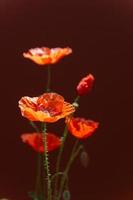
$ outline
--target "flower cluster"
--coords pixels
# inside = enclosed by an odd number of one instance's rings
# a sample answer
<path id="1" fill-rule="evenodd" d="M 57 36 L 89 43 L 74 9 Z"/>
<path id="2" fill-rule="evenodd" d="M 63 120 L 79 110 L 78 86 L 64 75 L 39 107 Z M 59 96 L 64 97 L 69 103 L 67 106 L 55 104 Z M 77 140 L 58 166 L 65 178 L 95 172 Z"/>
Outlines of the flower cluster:
<path id="1" fill-rule="evenodd" d="M 53 200 L 60 200 L 65 197 L 66 191 L 68 195 L 68 173 L 70 169 L 71 164 L 81 151 L 86 155 L 86 153 L 83 144 L 81 144 L 81 140 L 88 137 L 92 135 L 98 127 L 99 123 L 92 120 L 87 119 L 80 117 L 74 117 L 80 96 L 84 95 L 90 92 L 93 86 L 95 77 L 91 73 L 81 79 L 76 88 L 77 93 L 78 95 L 73 103 L 65 101 L 64 97 L 60 95 L 55 92 L 51 92 L 50 84 L 51 78 L 50 74 L 51 70 L 50 66 L 58 62 L 62 58 L 72 53 L 72 49 L 68 47 L 64 48 L 51 48 L 43 47 L 41 48 L 30 49 L 27 53 L 23 53 L 24 57 L 29 59 L 40 66 L 45 66 L 48 70 L 48 77 L 46 89 L 43 94 L 33 97 L 26 96 L 22 97 L 19 101 L 19 107 L 21 111 L 22 116 L 28 119 L 35 131 L 31 133 L 25 133 L 21 135 L 22 141 L 32 147 L 38 153 L 40 160 L 39 162 L 42 163 L 41 158 L 43 159 L 45 175 L 45 177 L 43 172 L 41 172 L 42 168 L 41 166 L 37 176 L 39 177 L 40 183 L 37 181 L 35 190 L 32 194 L 31 198 L 38 200 L 42 199 Z M 75 137 L 75 144 L 72 150 L 71 155 L 64 171 L 60 171 L 60 167 L 65 144 L 68 133 Z M 64 132 L 61 137 L 54 133 L 50 133 L 47 129 L 47 123 L 52 123 L 56 122 L 64 117 L 64 121 L 65 127 Z M 51 174 L 49 164 L 49 160 L 48 153 L 56 149 L 60 150 L 59 151 L 55 168 L 55 173 Z M 48 190 L 44 195 L 43 189 L 39 186 L 42 181 L 44 187 Z M 40 121 L 40 125 L 38 128 L 38 124 L 35 123 Z M 40 158 L 40 152 L 42 156 Z M 44 176 L 41 180 L 42 175 Z M 58 177 L 61 175 L 61 178 Z"/>

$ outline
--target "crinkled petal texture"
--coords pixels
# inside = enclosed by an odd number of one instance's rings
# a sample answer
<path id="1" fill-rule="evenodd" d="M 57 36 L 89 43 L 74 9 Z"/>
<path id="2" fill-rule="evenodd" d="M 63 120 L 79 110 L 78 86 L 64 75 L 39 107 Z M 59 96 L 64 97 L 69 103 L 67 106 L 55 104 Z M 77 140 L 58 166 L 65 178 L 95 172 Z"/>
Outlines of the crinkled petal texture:
<path id="1" fill-rule="evenodd" d="M 35 151 L 42 153 L 44 152 L 44 146 L 42 138 L 42 134 L 40 133 L 26 133 L 24 134 L 23 135 L 22 133 L 21 138 L 24 143 L 26 143 L 32 147 Z M 52 133 L 46 133 L 47 146 L 48 152 L 52 151 L 58 148 L 61 144 L 61 139 L 54 134 Z"/>
<path id="2" fill-rule="evenodd" d="M 76 118 L 72 117 L 74 118 L 67 118 L 66 122 L 68 126 L 68 130 L 69 130 L 71 134 L 80 139 L 86 138 L 92 135 L 94 132 L 98 127 L 99 123 L 97 122 L 95 122 L 91 120 L 87 120 L 83 118 Z"/>
<path id="3" fill-rule="evenodd" d="M 28 52 L 24 53 L 23 54 L 24 57 L 29 59 L 36 63 L 36 64 L 41 65 L 53 64 L 57 62 L 64 57 L 72 53 L 72 49 L 68 47 L 64 48 L 50 48 L 52 49 L 45 47 L 40 47 L 42 48 L 38 48 L 30 49 Z"/>
<path id="4" fill-rule="evenodd" d="M 19 102 L 19 106 L 21 110 L 22 116 L 26 117 L 27 118 L 31 121 L 49 122 L 50 123 L 55 122 L 62 118 L 64 118 L 69 115 L 73 113 L 75 110 L 74 106 L 72 104 L 65 102 L 63 97 L 60 95 L 56 93 L 44 93 L 44 94 L 38 97 L 32 97 L 34 98 L 26 97 L 22 97 Z"/>

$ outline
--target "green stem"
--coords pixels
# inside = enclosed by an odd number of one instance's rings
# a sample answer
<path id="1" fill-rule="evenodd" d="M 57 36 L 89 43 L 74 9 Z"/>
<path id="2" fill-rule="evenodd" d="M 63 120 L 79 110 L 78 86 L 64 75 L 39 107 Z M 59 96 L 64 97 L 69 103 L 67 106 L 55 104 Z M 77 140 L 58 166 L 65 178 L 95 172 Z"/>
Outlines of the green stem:
<path id="1" fill-rule="evenodd" d="M 60 175 L 61 176 L 65 175 L 67 180 L 68 180 L 68 176 L 65 174 L 63 173 L 65 172 L 60 172 L 56 173 L 52 176 L 51 181 L 52 183 L 54 179 L 55 178 Z"/>
<path id="2" fill-rule="evenodd" d="M 63 189 L 65 182 L 66 176 L 68 176 L 68 173 L 72 164 L 74 160 L 78 155 L 80 151 L 83 147 L 80 145 L 78 148 L 77 147 L 78 143 L 78 140 L 76 140 L 74 147 L 73 147 L 71 155 L 65 170 L 64 172 L 65 176 L 63 176 L 61 181 L 59 193 L 57 200 L 60 200 L 63 190 Z M 76 151 L 76 147 L 77 149 Z"/>
<path id="3" fill-rule="evenodd" d="M 49 65 L 47 68 L 47 84 L 46 91 L 49 92 L 50 92 L 50 88 L 51 80 L 51 69 Z"/>
<path id="4" fill-rule="evenodd" d="M 41 157 L 40 153 L 38 153 L 37 158 L 37 168 L 36 181 L 35 190 L 35 194 L 36 198 L 38 198 L 40 187 L 40 183 L 41 169 Z M 34 128 L 37 133 L 39 133 L 39 130 L 35 123 L 31 121 L 29 121 L 30 125 Z"/>
<path id="5" fill-rule="evenodd" d="M 56 173 L 59 173 L 60 168 L 60 164 L 62 155 L 64 149 L 64 145 L 67 137 L 68 131 L 67 125 L 64 130 L 63 138 L 62 141 L 62 145 L 61 145 L 57 159 L 56 166 Z M 58 175 L 55 180 L 54 193 L 54 197 L 56 200 L 57 192 L 58 185 L 59 179 Z"/>
<path id="6" fill-rule="evenodd" d="M 79 101 L 80 97 L 81 96 L 77 96 L 74 101 L 74 103 L 77 103 Z"/>
<path id="7" fill-rule="evenodd" d="M 63 151 L 66 138 L 68 133 L 68 129 L 66 125 L 63 136 L 62 144 L 60 148 L 57 160 L 56 167 L 56 173 L 59 173 L 61 159 Z M 55 200 L 56 200 L 58 185 L 59 180 L 58 175 L 55 180 L 54 192 L 54 196 Z M 79 100 L 80 96 L 77 96 L 74 101 L 74 103 L 77 103 Z"/>
<path id="8" fill-rule="evenodd" d="M 40 189 L 40 184 L 41 186 L 40 182 L 41 170 L 41 155 L 42 154 L 38 153 L 37 158 L 37 171 L 36 180 L 35 193 L 36 197 L 40 196 L 39 195 L 40 190 L 39 192 Z"/>
<path id="9" fill-rule="evenodd" d="M 73 163 L 74 159 L 78 156 L 79 152 L 83 149 L 83 146 L 81 144 L 76 151 L 75 151 L 71 157 L 65 170 L 65 173 L 68 174 L 70 168 L 72 163 Z"/>
<path id="10" fill-rule="evenodd" d="M 35 131 L 39 133 L 39 130 L 35 123 L 33 121 L 29 121 L 30 125 L 35 129 Z"/>
<path id="11" fill-rule="evenodd" d="M 79 143 L 79 140 L 77 138 L 76 140 L 72 150 L 70 158 L 71 159 L 71 158 L 73 155 Z M 70 160 L 69 160 L 69 161 L 70 161 Z"/>
<path id="12" fill-rule="evenodd" d="M 44 126 L 42 131 L 42 135 L 44 147 L 44 154 L 43 159 L 44 167 L 44 171 L 46 168 L 46 174 L 47 178 L 46 176 L 47 182 L 47 197 L 48 199 L 46 200 L 51 200 L 52 196 L 51 181 L 50 175 L 51 177 L 49 166 L 48 155 L 47 140 L 46 125 L 46 123 L 44 123 L 43 126 Z"/>

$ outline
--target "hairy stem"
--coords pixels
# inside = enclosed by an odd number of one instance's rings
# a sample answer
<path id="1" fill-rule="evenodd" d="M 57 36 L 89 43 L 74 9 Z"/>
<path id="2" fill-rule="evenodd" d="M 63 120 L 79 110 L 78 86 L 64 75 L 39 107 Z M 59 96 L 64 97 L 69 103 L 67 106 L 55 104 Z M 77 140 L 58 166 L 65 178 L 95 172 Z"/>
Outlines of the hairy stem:
<path id="1" fill-rule="evenodd" d="M 47 200 L 51 200 L 52 198 L 52 193 L 51 184 L 51 180 L 50 176 L 51 176 L 49 167 L 48 154 L 47 139 L 46 127 L 46 123 L 44 123 L 43 126 L 42 135 L 44 147 L 44 154 L 43 158 L 44 170 L 46 169 L 46 174 L 47 178 L 46 176 L 47 182 Z"/>
<path id="2" fill-rule="evenodd" d="M 37 169 L 36 178 L 35 193 L 36 199 L 39 195 L 40 185 L 41 185 L 40 183 L 41 169 L 41 155 L 39 152 L 37 155 Z M 39 133 L 39 130 L 35 123 L 31 121 L 29 121 L 30 125 L 34 128 L 37 133 Z"/>

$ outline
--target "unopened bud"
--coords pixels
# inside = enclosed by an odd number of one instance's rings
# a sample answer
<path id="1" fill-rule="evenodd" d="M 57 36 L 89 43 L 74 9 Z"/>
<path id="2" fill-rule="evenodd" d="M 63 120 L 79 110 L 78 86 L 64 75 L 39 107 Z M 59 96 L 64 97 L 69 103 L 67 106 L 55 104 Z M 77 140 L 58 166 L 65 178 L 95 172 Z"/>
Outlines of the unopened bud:
<path id="1" fill-rule="evenodd" d="M 65 190 L 63 193 L 63 200 L 70 200 L 70 191 L 69 190 Z"/>
<path id="2" fill-rule="evenodd" d="M 90 160 L 87 152 L 86 151 L 82 151 L 84 152 L 81 152 L 80 157 L 81 164 L 86 168 L 88 165 Z"/>
<path id="3" fill-rule="evenodd" d="M 90 74 L 88 75 L 82 79 L 81 80 L 77 86 L 76 90 L 77 90 L 78 95 L 81 96 L 86 94 L 92 90 L 90 89 L 92 89 L 95 78 L 94 77 L 92 74 Z"/>

